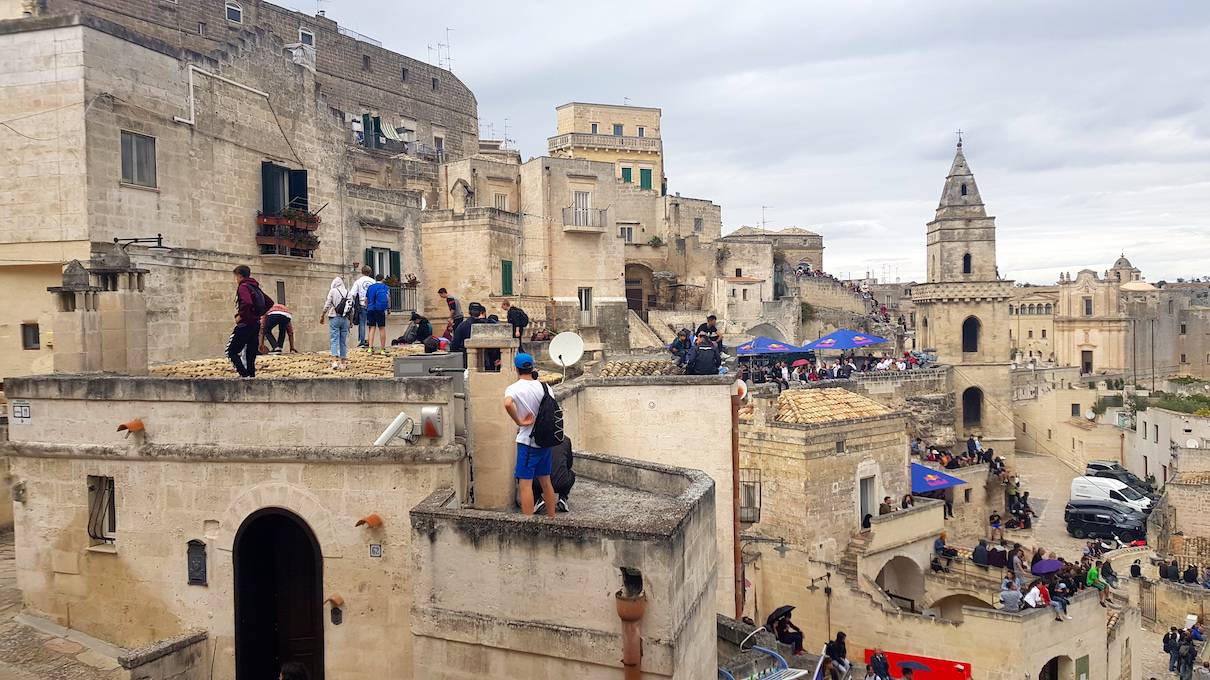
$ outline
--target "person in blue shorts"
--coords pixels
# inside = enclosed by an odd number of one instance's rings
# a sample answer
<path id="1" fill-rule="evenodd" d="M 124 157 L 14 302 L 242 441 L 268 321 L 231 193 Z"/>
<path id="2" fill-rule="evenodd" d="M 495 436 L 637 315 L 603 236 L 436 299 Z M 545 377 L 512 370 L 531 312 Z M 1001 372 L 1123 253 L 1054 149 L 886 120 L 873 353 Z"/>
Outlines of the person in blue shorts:
<path id="1" fill-rule="evenodd" d="M 533 480 L 537 479 L 542 490 L 546 513 L 550 517 L 556 517 L 556 495 L 551 482 L 552 457 L 550 449 L 537 447 L 532 438 L 533 425 L 545 392 L 543 385 L 536 378 L 533 357 L 525 352 L 515 355 L 514 364 L 519 378 L 505 390 L 504 409 L 517 425 L 515 477 L 518 482 L 518 494 L 523 514 L 532 515 L 535 511 L 535 499 L 533 489 Z"/>

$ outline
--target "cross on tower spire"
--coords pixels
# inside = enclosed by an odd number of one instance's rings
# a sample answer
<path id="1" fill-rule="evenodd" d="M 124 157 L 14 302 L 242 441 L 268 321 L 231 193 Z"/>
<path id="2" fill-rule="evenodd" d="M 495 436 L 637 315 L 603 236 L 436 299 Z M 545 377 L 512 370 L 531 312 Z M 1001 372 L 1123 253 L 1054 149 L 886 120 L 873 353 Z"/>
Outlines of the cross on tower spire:
<path id="1" fill-rule="evenodd" d="M 963 132 L 960 128 L 956 131 L 957 137 L 957 147 L 960 148 L 962 147 L 962 138 Z"/>

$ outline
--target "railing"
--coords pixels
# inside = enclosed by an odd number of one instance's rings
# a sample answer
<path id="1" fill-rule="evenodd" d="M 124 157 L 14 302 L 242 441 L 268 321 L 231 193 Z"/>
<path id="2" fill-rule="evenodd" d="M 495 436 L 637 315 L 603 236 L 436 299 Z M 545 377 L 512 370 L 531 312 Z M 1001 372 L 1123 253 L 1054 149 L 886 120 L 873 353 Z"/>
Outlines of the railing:
<path id="1" fill-rule="evenodd" d="M 581 227 L 600 229 L 604 229 L 607 223 L 607 211 L 602 209 L 573 207 L 563 208 L 563 222 L 564 226 Z"/>
<path id="2" fill-rule="evenodd" d="M 626 149 L 658 152 L 661 148 L 661 140 L 657 138 L 581 133 L 567 133 L 548 138 L 548 148 L 551 152 L 570 147 L 583 146 L 591 146 L 615 149 Z"/>
<path id="3" fill-rule="evenodd" d="M 412 287 L 394 286 L 389 288 L 390 311 L 394 313 L 407 312 L 416 312 L 417 288 Z"/>
<path id="4" fill-rule="evenodd" d="M 347 36 L 359 41 L 374 45 L 380 47 L 384 46 L 382 42 L 364 35 L 339 25 L 337 28 L 339 34 Z"/>

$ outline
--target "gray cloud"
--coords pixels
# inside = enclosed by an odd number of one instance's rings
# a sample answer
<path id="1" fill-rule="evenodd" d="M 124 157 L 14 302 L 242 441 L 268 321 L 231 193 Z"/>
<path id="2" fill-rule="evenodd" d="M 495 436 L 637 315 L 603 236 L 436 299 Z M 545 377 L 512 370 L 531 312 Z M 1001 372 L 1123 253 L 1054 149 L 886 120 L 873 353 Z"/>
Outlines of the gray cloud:
<path id="1" fill-rule="evenodd" d="M 826 268 L 836 272 L 874 272 L 909 279 L 923 276 L 925 224 L 931 219 L 953 151 L 953 129 L 967 130 L 966 151 L 991 214 L 997 215 L 1000 270 L 1009 277 L 1041 283 L 1081 268 L 1105 269 L 1123 250 L 1150 280 L 1206 274 L 1210 242 L 1210 49 L 1210 3 L 1111 0 L 1068 2 L 802 2 L 771 0 L 741 5 L 720 2 L 510 3 L 401 4 L 378 0 L 325 0 L 328 16 L 418 59 L 452 31 L 454 70 L 477 94 L 481 118 L 502 135 L 505 120 L 524 157 L 542 154 L 554 127 L 554 106 L 574 100 L 661 106 L 670 190 L 715 200 L 723 206 L 726 230 L 758 222 L 766 204 L 771 226 L 802 225 L 824 233 Z M 314 12 L 312 0 L 288 0 L 285 5 Z"/>

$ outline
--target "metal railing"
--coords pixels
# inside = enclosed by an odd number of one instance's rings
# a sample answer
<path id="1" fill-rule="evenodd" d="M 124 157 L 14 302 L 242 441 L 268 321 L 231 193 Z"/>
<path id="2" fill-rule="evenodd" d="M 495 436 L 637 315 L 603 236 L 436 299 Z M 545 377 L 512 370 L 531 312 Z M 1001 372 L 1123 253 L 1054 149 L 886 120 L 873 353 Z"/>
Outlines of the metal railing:
<path id="1" fill-rule="evenodd" d="M 417 292 L 417 288 L 400 286 L 394 286 L 389 288 L 389 293 L 390 311 L 395 313 L 416 311 Z"/>
<path id="2" fill-rule="evenodd" d="M 563 223 L 565 227 L 569 226 L 604 229 L 607 223 L 607 210 L 603 209 L 572 207 L 563 208 Z"/>
<path id="3" fill-rule="evenodd" d="M 339 34 L 347 36 L 359 41 L 374 45 L 380 47 L 384 46 L 382 42 L 364 35 L 339 25 L 337 28 Z"/>
<path id="4" fill-rule="evenodd" d="M 624 149 L 659 152 L 661 148 L 661 140 L 657 138 L 583 133 L 567 133 L 548 138 L 548 148 L 551 152 L 570 147 L 587 146 L 617 149 Z"/>

